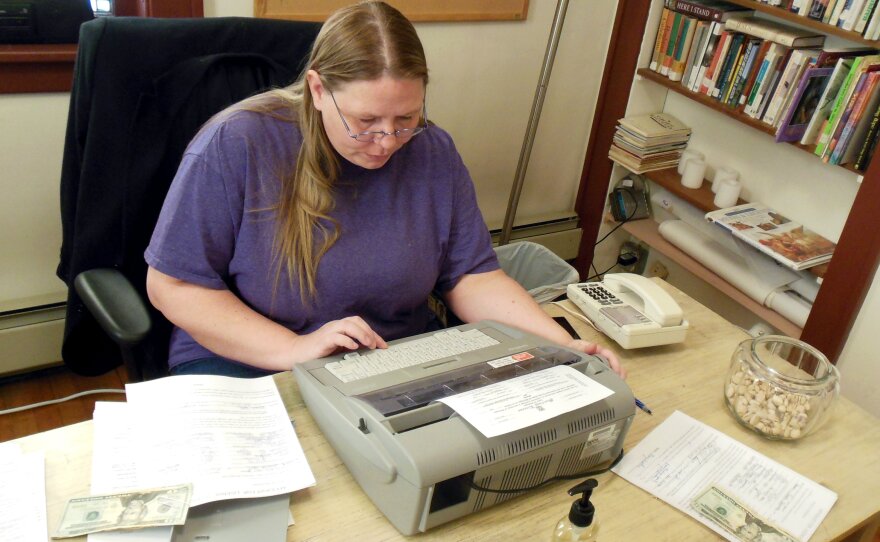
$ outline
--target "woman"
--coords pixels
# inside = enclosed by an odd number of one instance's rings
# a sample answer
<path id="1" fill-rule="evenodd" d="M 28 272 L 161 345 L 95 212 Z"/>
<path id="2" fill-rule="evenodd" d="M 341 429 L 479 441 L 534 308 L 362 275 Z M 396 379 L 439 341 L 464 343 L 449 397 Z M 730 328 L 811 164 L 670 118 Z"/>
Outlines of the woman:
<path id="1" fill-rule="evenodd" d="M 465 322 L 492 318 L 590 353 L 603 353 L 618 372 L 623 372 L 613 354 L 590 343 L 575 341 L 541 310 L 528 293 L 500 270 L 477 204 L 471 180 L 448 134 L 427 122 L 425 96 L 428 74 L 423 48 L 411 23 L 397 10 L 381 2 L 366 2 L 337 11 L 327 20 L 317 38 L 304 73 L 294 85 L 248 99 L 219 114 L 204 127 L 189 146 L 168 195 L 145 257 L 148 263 L 147 289 L 151 301 L 174 325 L 168 363 L 173 374 L 200 373 L 253 376 L 289 369 L 295 364 L 343 350 L 386 348 L 388 340 L 429 331 L 438 327 L 426 303 L 432 290 L 438 291 L 450 309 Z"/>

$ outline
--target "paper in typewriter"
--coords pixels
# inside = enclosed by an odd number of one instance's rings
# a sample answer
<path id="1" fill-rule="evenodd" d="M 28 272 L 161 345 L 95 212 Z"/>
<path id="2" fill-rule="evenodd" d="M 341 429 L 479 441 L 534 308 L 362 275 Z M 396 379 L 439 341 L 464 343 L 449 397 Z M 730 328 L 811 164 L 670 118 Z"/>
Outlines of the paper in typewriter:
<path id="1" fill-rule="evenodd" d="M 550 368 L 440 399 L 485 436 L 490 438 L 535 425 L 549 419 L 591 404 L 609 396 L 614 392 L 575 369 L 567 366 L 556 366 Z"/>

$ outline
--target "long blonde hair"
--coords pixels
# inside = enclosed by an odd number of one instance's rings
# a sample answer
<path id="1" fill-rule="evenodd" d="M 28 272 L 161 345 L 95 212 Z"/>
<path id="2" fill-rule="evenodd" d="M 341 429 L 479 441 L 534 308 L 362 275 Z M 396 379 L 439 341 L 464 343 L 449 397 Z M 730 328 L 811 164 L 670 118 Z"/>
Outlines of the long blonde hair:
<path id="1" fill-rule="evenodd" d="M 276 263 L 276 289 L 282 268 L 287 268 L 287 277 L 291 284 L 297 278 L 303 304 L 312 301 L 317 297 L 316 284 L 317 268 L 322 257 L 339 237 L 338 226 L 330 215 L 334 206 L 333 189 L 338 179 L 340 168 L 339 159 L 324 130 L 321 114 L 314 108 L 313 99 L 304 75 L 309 70 L 317 70 L 324 86 L 331 91 L 349 82 L 376 80 L 386 75 L 402 79 L 421 79 L 427 86 L 428 74 L 424 50 L 413 25 L 398 10 L 381 1 L 367 1 L 335 11 L 323 25 L 312 47 L 308 62 L 298 80 L 289 87 L 270 91 L 244 101 L 236 108 L 262 112 L 298 124 L 303 137 L 295 169 L 292 173 L 283 175 L 279 201 L 276 210 L 276 230 L 273 244 Z"/>

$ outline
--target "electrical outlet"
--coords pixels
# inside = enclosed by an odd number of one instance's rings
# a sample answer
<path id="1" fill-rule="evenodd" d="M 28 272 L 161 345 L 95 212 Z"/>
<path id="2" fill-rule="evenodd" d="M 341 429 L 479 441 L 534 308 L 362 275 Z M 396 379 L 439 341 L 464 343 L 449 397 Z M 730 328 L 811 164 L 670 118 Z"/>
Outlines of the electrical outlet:
<path id="1" fill-rule="evenodd" d="M 655 261 L 651 266 L 648 273 L 648 276 L 653 277 L 658 277 L 664 280 L 668 278 L 669 272 L 667 268 L 663 263 L 659 261 Z"/>

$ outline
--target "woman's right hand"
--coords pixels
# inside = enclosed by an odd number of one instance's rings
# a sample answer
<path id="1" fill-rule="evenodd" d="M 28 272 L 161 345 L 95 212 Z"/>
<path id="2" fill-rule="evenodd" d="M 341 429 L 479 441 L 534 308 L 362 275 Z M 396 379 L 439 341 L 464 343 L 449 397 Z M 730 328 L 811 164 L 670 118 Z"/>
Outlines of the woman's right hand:
<path id="1" fill-rule="evenodd" d="M 359 316 L 353 316 L 328 322 L 311 333 L 298 335 L 294 345 L 298 361 L 305 361 L 325 357 L 343 350 L 352 351 L 362 347 L 372 349 L 388 347 L 386 341 L 381 337 Z"/>

